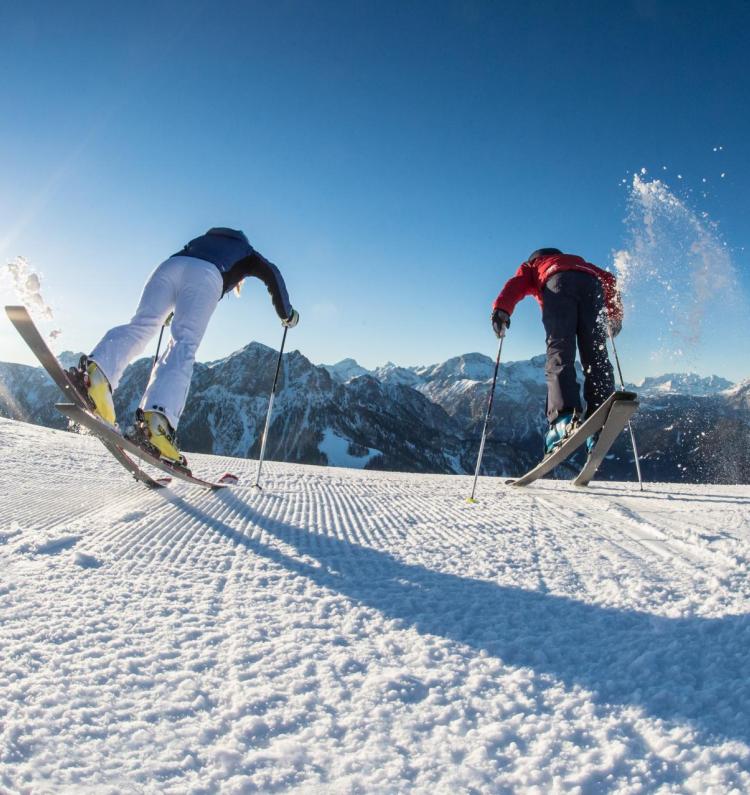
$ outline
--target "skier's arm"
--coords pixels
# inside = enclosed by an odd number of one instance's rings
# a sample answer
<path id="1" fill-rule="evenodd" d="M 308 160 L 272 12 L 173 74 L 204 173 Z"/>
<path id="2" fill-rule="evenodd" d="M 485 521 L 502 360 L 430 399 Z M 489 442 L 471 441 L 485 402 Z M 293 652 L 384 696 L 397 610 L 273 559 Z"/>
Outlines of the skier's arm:
<path id="1" fill-rule="evenodd" d="M 527 263 L 523 263 L 512 278 L 508 280 L 496 299 L 493 305 L 493 311 L 498 309 L 504 311 L 510 317 L 517 303 L 529 294 L 533 293 L 535 285 L 533 269 Z"/>
<path id="2" fill-rule="evenodd" d="M 265 285 L 271 297 L 275 311 L 282 321 L 288 320 L 292 317 L 293 311 L 284 280 L 277 267 L 257 252 L 253 251 L 253 253 L 239 261 L 232 269 L 238 268 L 243 277 L 248 276 L 260 279 Z"/>
<path id="3" fill-rule="evenodd" d="M 622 303 L 615 276 L 607 271 L 598 268 L 598 275 L 603 287 L 605 303 L 609 324 L 614 337 L 618 335 L 622 327 L 624 312 Z"/>

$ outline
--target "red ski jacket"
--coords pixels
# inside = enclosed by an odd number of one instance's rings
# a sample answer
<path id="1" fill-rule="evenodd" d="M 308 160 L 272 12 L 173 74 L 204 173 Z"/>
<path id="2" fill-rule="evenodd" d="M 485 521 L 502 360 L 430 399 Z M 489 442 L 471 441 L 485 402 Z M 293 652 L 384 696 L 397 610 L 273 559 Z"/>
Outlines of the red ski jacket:
<path id="1" fill-rule="evenodd" d="M 557 272 L 572 270 L 582 271 L 597 277 L 603 285 L 605 303 L 610 321 L 614 323 L 621 323 L 623 315 L 623 311 L 615 276 L 578 256 L 566 254 L 554 254 L 536 258 L 533 262 L 523 262 L 513 277 L 507 282 L 493 304 L 493 309 L 500 309 L 511 315 L 517 303 L 527 295 L 533 295 L 542 307 L 542 289 L 547 280 Z"/>

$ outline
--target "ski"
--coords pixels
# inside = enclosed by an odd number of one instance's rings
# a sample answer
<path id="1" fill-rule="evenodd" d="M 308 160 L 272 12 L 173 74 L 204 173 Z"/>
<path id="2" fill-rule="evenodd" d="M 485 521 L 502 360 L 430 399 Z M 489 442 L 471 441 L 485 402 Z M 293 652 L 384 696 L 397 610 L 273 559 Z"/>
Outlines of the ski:
<path id="1" fill-rule="evenodd" d="M 196 477 L 187 469 L 170 463 L 142 448 L 97 417 L 78 405 L 62 403 L 54 405 L 58 410 L 70 419 L 84 426 L 109 445 L 121 448 L 128 454 L 134 456 L 176 478 L 194 485 L 214 490 L 237 484 L 238 478 L 228 472 L 216 481 L 209 481 Z"/>
<path id="2" fill-rule="evenodd" d="M 54 383 L 58 386 L 64 395 L 82 409 L 89 410 L 88 400 L 80 394 L 74 383 L 47 345 L 37 328 L 27 310 L 24 306 L 6 306 L 5 311 L 7 316 Z M 141 469 L 119 446 L 100 439 L 106 448 L 120 464 L 138 480 L 150 488 L 160 488 L 169 484 L 170 478 L 153 478 Z"/>
<path id="3" fill-rule="evenodd" d="M 633 413 L 635 412 L 639 405 L 636 400 L 623 400 L 616 401 L 611 407 L 596 443 L 579 475 L 572 481 L 575 486 L 587 486 L 594 476 L 609 450 L 619 434 L 623 431 Z"/>
<path id="4" fill-rule="evenodd" d="M 598 432 L 603 428 L 614 405 L 619 402 L 625 402 L 634 404 L 633 411 L 637 405 L 637 396 L 634 392 L 616 391 L 560 445 L 527 473 L 519 478 L 505 480 L 506 484 L 520 487 L 525 486 L 542 477 L 566 459 L 582 445 L 583 445 L 588 437 Z"/>
<path id="5" fill-rule="evenodd" d="M 154 478 L 149 475 L 140 468 L 137 463 L 130 458 L 120 447 L 107 443 L 100 439 L 103 445 L 124 468 L 133 475 L 136 480 L 141 482 L 149 488 L 156 489 L 165 487 L 169 485 L 171 481 L 171 476 L 165 476 Z"/>

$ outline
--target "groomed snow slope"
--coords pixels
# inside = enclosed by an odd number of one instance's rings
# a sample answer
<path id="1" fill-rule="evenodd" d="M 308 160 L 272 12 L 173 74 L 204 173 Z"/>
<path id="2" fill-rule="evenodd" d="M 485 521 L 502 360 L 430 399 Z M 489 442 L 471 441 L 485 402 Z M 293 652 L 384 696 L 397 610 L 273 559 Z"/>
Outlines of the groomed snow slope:
<path id="1" fill-rule="evenodd" d="M 626 484 L 600 484 L 584 494 L 561 482 L 518 491 L 482 478 L 478 506 L 465 503 L 471 478 L 405 475 L 270 464 L 263 494 L 250 489 L 255 462 L 193 456 L 195 471 L 212 476 L 230 468 L 248 485 L 211 494 L 181 484 L 153 493 L 131 480 L 94 439 L 2 420 L 0 433 L 0 791 L 97 793 L 388 792 L 747 792 L 750 788 L 750 487 L 650 485 L 643 496 Z"/>

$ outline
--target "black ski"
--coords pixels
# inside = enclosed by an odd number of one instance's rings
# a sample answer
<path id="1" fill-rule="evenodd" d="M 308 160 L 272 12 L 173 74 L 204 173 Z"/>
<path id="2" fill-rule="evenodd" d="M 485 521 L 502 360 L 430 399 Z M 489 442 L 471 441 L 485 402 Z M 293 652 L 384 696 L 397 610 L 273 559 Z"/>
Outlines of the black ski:
<path id="1" fill-rule="evenodd" d="M 87 411 L 90 409 L 87 399 L 77 391 L 76 386 L 47 345 L 24 306 L 6 306 L 5 310 L 8 317 L 52 380 L 75 405 Z M 110 443 L 99 437 L 106 448 L 123 467 L 132 474 L 134 478 L 151 488 L 160 488 L 169 484 L 169 478 L 153 478 L 145 472 L 116 444 Z"/>
<path id="2" fill-rule="evenodd" d="M 637 396 L 634 392 L 616 391 L 560 445 L 550 454 L 546 456 L 541 462 L 520 478 L 506 480 L 506 484 L 516 486 L 525 486 L 544 476 L 576 451 L 580 446 L 584 444 L 587 438 L 601 430 L 604 426 L 611 410 L 615 404 L 622 401 L 633 405 L 633 411 L 637 406 Z"/>
<path id="3" fill-rule="evenodd" d="M 612 406 L 596 443 L 579 475 L 572 481 L 575 486 L 587 486 L 594 476 L 609 450 L 619 434 L 623 431 L 629 420 L 638 407 L 638 402 L 634 400 L 618 400 Z"/>
<path id="4" fill-rule="evenodd" d="M 195 476 L 187 469 L 170 463 L 142 448 L 126 437 L 122 435 L 111 426 L 78 405 L 61 403 L 54 406 L 62 413 L 70 419 L 85 426 L 107 444 L 121 448 L 128 454 L 134 456 L 174 477 L 197 486 L 212 489 L 220 489 L 237 483 L 237 477 L 226 472 L 218 481 L 207 481 Z"/>

